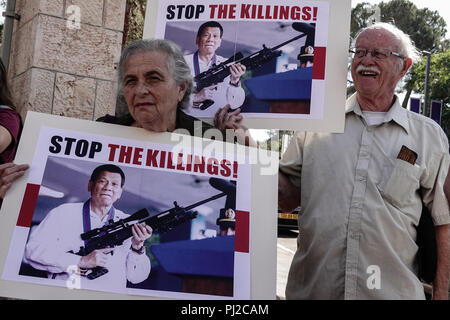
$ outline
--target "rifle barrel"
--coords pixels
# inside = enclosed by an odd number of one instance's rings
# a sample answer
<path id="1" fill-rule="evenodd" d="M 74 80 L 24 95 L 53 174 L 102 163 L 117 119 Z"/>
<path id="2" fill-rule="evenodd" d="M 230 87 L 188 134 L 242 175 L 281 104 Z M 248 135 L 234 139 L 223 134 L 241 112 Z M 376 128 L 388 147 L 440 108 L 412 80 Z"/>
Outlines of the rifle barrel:
<path id="1" fill-rule="evenodd" d="M 215 200 L 222 197 L 226 195 L 226 194 L 227 193 L 223 192 L 219 194 L 218 194 L 207 199 L 203 200 L 191 205 L 184 208 L 186 210 L 191 210 L 191 209 L 201 205 L 208 202 Z"/>
<path id="2" fill-rule="evenodd" d="M 186 207 L 182 207 L 183 209 L 187 211 L 192 209 L 203 204 L 217 199 L 222 197 L 226 195 L 225 191 L 221 193 L 206 199 L 195 203 Z M 170 212 L 173 208 L 166 210 L 159 213 L 153 216 L 157 216 Z M 145 218 L 140 220 L 139 223 L 145 222 L 147 220 L 152 217 L 147 217 Z"/>
<path id="3" fill-rule="evenodd" d="M 271 48 L 271 50 L 275 50 L 284 46 L 289 43 L 306 36 L 308 35 L 305 33 L 304 33 L 284 42 L 279 45 L 275 46 L 276 47 Z"/>

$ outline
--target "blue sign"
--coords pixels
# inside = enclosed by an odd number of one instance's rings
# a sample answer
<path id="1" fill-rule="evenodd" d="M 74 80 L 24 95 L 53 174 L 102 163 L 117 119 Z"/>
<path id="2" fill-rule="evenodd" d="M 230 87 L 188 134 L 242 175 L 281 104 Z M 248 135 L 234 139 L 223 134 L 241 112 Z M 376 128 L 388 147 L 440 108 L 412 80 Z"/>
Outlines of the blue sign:
<path id="1" fill-rule="evenodd" d="M 442 105 L 442 101 L 431 100 L 431 118 L 435 121 L 440 125 L 441 123 Z"/>
<path id="2" fill-rule="evenodd" d="M 410 101 L 410 111 L 412 111 L 416 113 L 420 113 L 420 105 L 421 99 L 419 98 L 412 98 L 411 96 Z"/>

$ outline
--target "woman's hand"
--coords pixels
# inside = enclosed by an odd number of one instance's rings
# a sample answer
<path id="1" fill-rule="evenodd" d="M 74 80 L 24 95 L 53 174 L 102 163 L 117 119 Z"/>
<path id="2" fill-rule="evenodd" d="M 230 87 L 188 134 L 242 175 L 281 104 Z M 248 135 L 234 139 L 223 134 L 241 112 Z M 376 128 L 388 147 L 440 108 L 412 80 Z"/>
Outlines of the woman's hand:
<path id="1" fill-rule="evenodd" d="M 15 180 L 24 175 L 25 171 L 30 167 L 27 165 L 19 165 L 12 163 L 7 163 L 0 165 L 0 198 L 3 199 L 7 191 Z"/>

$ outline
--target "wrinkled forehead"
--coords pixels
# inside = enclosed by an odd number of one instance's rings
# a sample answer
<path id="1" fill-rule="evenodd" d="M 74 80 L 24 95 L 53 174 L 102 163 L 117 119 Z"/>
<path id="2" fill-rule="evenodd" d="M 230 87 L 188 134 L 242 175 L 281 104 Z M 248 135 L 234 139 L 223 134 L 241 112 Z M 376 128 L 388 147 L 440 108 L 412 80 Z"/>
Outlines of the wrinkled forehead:
<path id="1" fill-rule="evenodd" d="M 132 53 L 125 61 L 122 72 L 120 75 L 121 77 L 120 81 L 122 82 L 129 76 L 136 76 L 139 74 L 144 74 L 150 72 L 158 72 L 167 76 L 174 77 L 174 73 L 175 63 L 166 52 L 158 50 L 142 50 Z"/>
<path id="2" fill-rule="evenodd" d="M 208 35 L 206 34 L 218 35 L 220 38 L 220 28 L 216 27 L 207 27 L 202 31 L 201 36 Z"/>
<path id="3" fill-rule="evenodd" d="M 125 70 L 131 69 L 136 67 L 141 68 L 146 65 L 155 65 L 163 68 L 168 66 L 168 57 L 167 53 L 159 50 L 143 49 L 134 52 L 128 56 L 125 62 Z"/>
<path id="4" fill-rule="evenodd" d="M 120 183 L 122 182 L 122 178 L 120 174 L 120 173 L 113 172 L 107 171 L 101 171 L 93 182 L 96 183 L 103 179 L 114 182 L 118 182 Z"/>
<path id="5" fill-rule="evenodd" d="M 400 40 L 395 37 L 391 32 L 382 28 L 375 28 L 371 29 L 367 29 L 360 33 L 355 43 L 355 47 L 372 48 L 385 48 L 393 50 L 399 50 L 400 46 Z"/>

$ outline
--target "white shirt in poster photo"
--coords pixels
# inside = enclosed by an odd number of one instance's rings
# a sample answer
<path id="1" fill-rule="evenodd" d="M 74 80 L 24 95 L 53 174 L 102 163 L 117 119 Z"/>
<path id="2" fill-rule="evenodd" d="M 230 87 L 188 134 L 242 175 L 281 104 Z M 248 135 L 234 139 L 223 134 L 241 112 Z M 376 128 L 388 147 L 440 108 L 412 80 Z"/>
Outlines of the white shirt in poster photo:
<path id="1" fill-rule="evenodd" d="M 36 269 L 48 271 L 48 278 L 67 281 L 69 277 L 68 271 L 73 270 L 80 261 L 80 256 L 75 254 L 85 245 L 80 236 L 83 232 L 83 203 L 66 203 L 51 210 L 40 224 L 36 228 L 32 229 L 30 237 L 26 247 L 25 256 L 27 262 Z M 139 254 L 131 251 L 131 237 L 121 245 L 114 248 L 113 254 L 108 254 L 106 266 L 108 273 L 92 280 L 81 275 L 80 289 L 90 289 L 94 288 L 114 292 L 122 292 L 126 287 L 126 281 L 137 283 L 144 281 L 149 275 L 151 266 L 150 261 L 146 254 Z M 106 222 L 108 215 L 101 220 L 97 214 L 90 210 L 90 217 L 91 229 L 101 228 Z M 114 222 L 129 216 L 115 208 L 114 213 Z"/>

